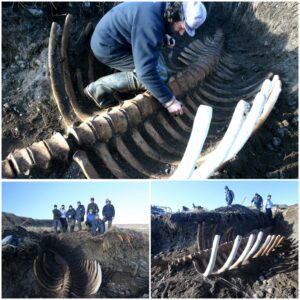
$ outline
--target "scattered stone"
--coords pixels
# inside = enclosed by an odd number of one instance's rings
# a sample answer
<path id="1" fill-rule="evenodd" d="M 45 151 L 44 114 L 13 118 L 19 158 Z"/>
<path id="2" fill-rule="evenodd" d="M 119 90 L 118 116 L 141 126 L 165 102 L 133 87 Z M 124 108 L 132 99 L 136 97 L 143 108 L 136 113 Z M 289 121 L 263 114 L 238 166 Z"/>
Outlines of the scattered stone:
<path id="1" fill-rule="evenodd" d="M 34 8 L 28 8 L 28 12 L 33 16 L 35 17 L 39 17 L 43 16 L 44 13 L 43 10 Z"/>
<path id="2" fill-rule="evenodd" d="M 270 289 L 269 287 L 267 291 L 269 294 L 273 294 L 274 292 L 274 288 L 270 287 Z"/>
<path id="3" fill-rule="evenodd" d="M 283 120 L 285 121 L 282 121 L 282 125 L 285 127 L 289 126 L 289 122 L 287 120 Z"/>
<path id="4" fill-rule="evenodd" d="M 272 143 L 275 147 L 279 147 L 277 146 L 281 145 L 282 141 L 281 139 L 277 137 L 273 137 L 272 142 Z"/>
<path id="5" fill-rule="evenodd" d="M 162 282 L 157 285 L 158 292 L 159 292 L 163 291 L 165 287 L 165 283 Z"/>
<path id="6" fill-rule="evenodd" d="M 287 102 L 289 106 L 294 107 L 292 106 L 296 106 L 297 102 L 296 100 L 290 100 Z"/>
<path id="7" fill-rule="evenodd" d="M 296 116 L 294 117 L 293 118 L 291 122 L 294 124 L 297 124 L 298 122 L 298 116 Z"/>
<path id="8" fill-rule="evenodd" d="M 289 130 L 286 128 L 280 128 L 277 130 L 277 134 L 281 137 L 279 138 L 282 138 L 287 135 L 289 134 Z"/>
<path id="9" fill-rule="evenodd" d="M 264 276 L 259 276 L 259 279 L 262 283 L 265 279 Z"/>
<path id="10" fill-rule="evenodd" d="M 6 110 L 7 109 L 10 107 L 8 103 L 4 103 L 3 106 Z"/>
<path id="11" fill-rule="evenodd" d="M 265 294 L 265 292 L 263 291 L 259 291 L 257 294 L 257 298 L 264 298 Z"/>
<path id="12" fill-rule="evenodd" d="M 275 151 L 274 147 L 270 144 L 267 144 L 266 146 L 268 150 L 273 151 Z"/>
<path id="13" fill-rule="evenodd" d="M 267 41 L 265 41 L 264 44 L 264 46 L 269 46 L 269 42 Z"/>

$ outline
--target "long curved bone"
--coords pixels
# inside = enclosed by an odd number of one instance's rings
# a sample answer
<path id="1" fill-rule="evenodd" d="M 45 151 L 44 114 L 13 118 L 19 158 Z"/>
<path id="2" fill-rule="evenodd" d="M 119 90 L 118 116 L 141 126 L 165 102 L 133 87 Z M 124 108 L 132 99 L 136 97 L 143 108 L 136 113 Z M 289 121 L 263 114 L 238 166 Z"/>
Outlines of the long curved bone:
<path id="1" fill-rule="evenodd" d="M 267 236 L 265 241 L 261 246 L 261 242 L 264 234 L 261 230 L 256 237 L 255 233 L 245 238 L 243 238 L 239 235 L 232 241 L 219 244 L 220 240 L 220 236 L 215 234 L 213 244 L 211 249 L 207 249 L 192 253 L 176 259 L 169 263 L 170 266 L 190 263 L 192 262 L 197 272 L 205 277 L 212 275 L 218 275 L 228 270 L 229 271 L 237 268 L 249 261 L 258 257 L 268 255 L 282 243 L 285 237 L 279 235 Z M 198 227 L 198 234 L 202 228 Z M 197 240 L 200 238 L 197 235 Z M 240 257 L 237 257 L 238 253 Z"/>
<path id="2" fill-rule="evenodd" d="M 226 132 L 223 138 L 217 147 L 209 156 L 201 166 L 200 168 L 193 172 L 192 178 L 208 178 L 218 168 L 220 164 L 222 164 L 230 149 L 230 145 L 234 142 L 246 118 L 247 110 L 249 109 L 249 105 L 246 101 L 241 100 L 238 104 L 234 112 L 232 119 Z M 189 176 L 185 178 L 189 178 Z"/>
<path id="3" fill-rule="evenodd" d="M 51 250 L 49 250 L 36 257 L 33 267 L 35 276 L 39 284 L 50 293 L 52 297 L 60 297 L 67 298 L 71 295 L 79 298 L 88 297 L 97 293 L 102 283 L 102 273 L 100 265 L 97 261 L 87 260 L 83 260 L 76 263 L 69 263 L 57 253 Z"/>
<path id="4" fill-rule="evenodd" d="M 203 275 L 205 277 L 209 276 L 212 272 L 214 267 L 217 255 L 220 238 L 220 235 L 215 235 L 214 239 L 213 244 L 212 250 L 209 262 L 205 271 Z"/>
<path id="5" fill-rule="evenodd" d="M 264 122 L 277 100 L 281 90 L 281 83 L 278 76 L 274 76 L 273 81 L 267 80 L 263 84 L 261 90 L 254 99 L 251 109 L 245 120 L 241 116 L 240 123 L 234 123 L 234 115 L 226 133 L 216 150 L 213 151 L 199 168 L 193 172 L 191 179 L 207 178 L 217 169 L 223 164 L 234 157 L 241 149 L 250 137 L 260 125 Z M 239 104 L 236 109 L 237 112 Z M 231 131 L 233 127 L 233 132 Z"/>
<path id="6" fill-rule="evenodd" d="M 200 154 L 208 132 L 212 116 L 212 108 L 205 106 L 200 106 L 196 114 L 193 127 L 189 141 L 186 150 L 180 163 L 174 174 L 169 179 L 182 179 L 189 178 L 193 171 L 194 167 L 194 161 L 198 159 L 199 155 Z"/>

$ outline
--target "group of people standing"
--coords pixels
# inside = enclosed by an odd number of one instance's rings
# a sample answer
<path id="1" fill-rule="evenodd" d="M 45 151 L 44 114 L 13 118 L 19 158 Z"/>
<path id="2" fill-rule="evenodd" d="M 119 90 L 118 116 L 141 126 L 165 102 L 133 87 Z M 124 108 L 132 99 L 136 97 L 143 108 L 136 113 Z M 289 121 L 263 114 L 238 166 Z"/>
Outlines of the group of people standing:
<path id="1" fill-rule="evenodd" d="M 262 196 L 257 193 L 255 193 L 255 194 L 252 200 L 251 199 L 251 204 L 254 204 L 256 208 L 260 211 L 264 207 L 266 215 L 267 215 L 270 220 L 272 220 L 272 210 L 273 204 L 271 198 L 273 196 L 269 195 L 268 194 L 267 199 L 264 204 L 264 202 Z M 227 205 L 231 205 L 235 197 L 233 191 L 228 188 L 228 186 L 225 186 L 225 197 L 227 204 Z"/>
<path id="2" fill-rule="evenodd" d="M 61 205 L 60 209 L 57 208 L 57 205 L 54 205 L 53 214 L 53 223 L 54 229 L 57 234 L 60 229 L 63 232 L 73 232 L 76 225 L 78 231 L 82 231 L 82 222 L 84 222 L 84 218 L 86 213 L 85 207 L 78 200 L 76 209 L 75 210 L 71 204 L 68 210 L 65 209 L 65 205 Z M 88 229 L 92 234 L 92 235 L 96 235 L 97 232 L 101 234 L 105 233 L 105 222 L 108 222 L 108 228 L 112 227 L 112 222 L 115 216 L 115 211 L 114 207 L 109 199 L 105 199 L 105 204 L 102 210 L 102 218 L 100 218 L 98 205 L 95 202 L 94 198 L 91 198 L 89 203 L 87 207 L 87 214 L 85 223 Z"/>

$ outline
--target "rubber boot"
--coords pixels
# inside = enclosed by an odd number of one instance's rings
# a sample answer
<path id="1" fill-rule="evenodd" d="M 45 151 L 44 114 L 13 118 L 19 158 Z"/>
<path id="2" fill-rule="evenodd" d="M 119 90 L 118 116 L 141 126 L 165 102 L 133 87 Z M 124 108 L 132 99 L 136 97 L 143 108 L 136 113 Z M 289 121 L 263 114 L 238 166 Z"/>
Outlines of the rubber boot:
<path id="1" fill-rule="evenodd" d="M 91 100 L 95 102 L 98 107 L 102 108 L 106 108 L 117 104 L 119 102 L 114 98 L 113 94 L 117 92 L 119 93 L 130 92 L 136 92 L 144 89 L 143 85 L 139 82 L 135 73 L 133 72 L 120 72 L 102 77 L 96 81 L 89 84 L 84 90 L 85 95 Z"/>

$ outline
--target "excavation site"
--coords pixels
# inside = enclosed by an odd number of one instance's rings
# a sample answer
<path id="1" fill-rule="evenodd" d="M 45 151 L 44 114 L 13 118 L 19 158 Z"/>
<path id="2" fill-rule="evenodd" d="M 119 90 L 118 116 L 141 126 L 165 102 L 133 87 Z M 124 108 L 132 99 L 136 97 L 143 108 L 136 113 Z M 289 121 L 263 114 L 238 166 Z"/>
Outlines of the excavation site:
<path id="1" fill-rule="evenodd" d="M 272 221 L 262 212 L 236 204 L 231 206 L 222 207 L 209 211 L 202 208 L 172 214 L 164 209 L 155 208 L 161 212 L 154 214 L 152 207 L 151 228 L 151 294 L 153 298 L 298 298 L 298 205 L 279 205 L 273 212 L 275 217 Z"/>
<path id="2" fill-rule="evenodd" d="M 169 74 L 167 84 L 174 94 L 183 104 L 184 116 L 173 117 L 148 91 L 137 94 L 122 93 L 115 96 L 119 105 L 102 110 L 85 96 L 83 89 L 91 82 L 115 71 L 97 61 L 90 48 L 90 39 L 96 25 L 102 16 L 118 3 L 45 2 L 41 3 L 4 2 L 2 6 L 2 178 L 109 178 L 151 178 L 156 179 L 169 178 L 192 179 L 209 178 L 298 178 L 298 2 L 229 2 L 205 3 L 208 17 L 194 38 L 175 36 L 176 47 L 171 49 L 163 48 L 162 52 Z"/>
<path id="3" fill-rule="evenodd" d="M 149 298 L 149 239 L 148 228 L 136 228 L 115 227 L 107 231 L 102 235 L 91 236 L 87 231 L 61 233 L 55 234 L 51 228 L 52 221 L 30 219 L 18 217 L 12 214 L 2 213 L 2 298 Z"/>

